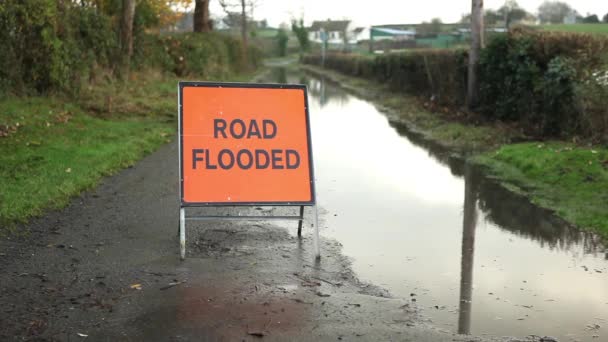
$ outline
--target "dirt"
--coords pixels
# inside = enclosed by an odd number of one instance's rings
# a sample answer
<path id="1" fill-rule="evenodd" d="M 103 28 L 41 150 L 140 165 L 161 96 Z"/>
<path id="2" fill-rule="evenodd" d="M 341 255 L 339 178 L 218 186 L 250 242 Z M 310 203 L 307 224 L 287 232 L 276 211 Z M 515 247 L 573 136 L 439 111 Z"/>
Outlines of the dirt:
<path id="1" fill-rule="evenodd" d="M 177 144 L 171 143 L 147 157 L 135 166 L 104 180 L 98 188 L 75 198 L 67 208 L 49 213 L 19 228 L 26 233 L 22 237 L 3 238 L 0 245 L 0 340 L 72 341 L 76 340 L 125 341 L 276 340 L 388 340 L 437 341 L 482 340 L 440 331 L 422 322 L 417 314 L 416 303 L 408 299 L 392 298 L 385 290 L 358 280 L 351 270 L 349 260 L 342 255 L 340 242 L 322 239 L 322 258 L 318 263 L 313 256 L 310 224 L 305 226 L 303 239 L 295 236 L 296 224 L 272 225 L 266 222 L 247 223 L 230 221 L 189 224 L 187 234 L 187 259 L 180 262 L 177 235 L 178 209 Z M 220 214 L 235 213 L 235 208 L 214 209 Z M 255 213 L 268 214 L 271 208 L 251 208 Z"/>

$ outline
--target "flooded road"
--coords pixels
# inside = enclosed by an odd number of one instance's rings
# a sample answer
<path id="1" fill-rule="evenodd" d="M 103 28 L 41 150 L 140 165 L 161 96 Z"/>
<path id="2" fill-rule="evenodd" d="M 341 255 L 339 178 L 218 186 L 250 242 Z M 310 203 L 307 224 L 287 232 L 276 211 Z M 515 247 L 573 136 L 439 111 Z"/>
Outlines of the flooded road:
<path id="1" fill-rule="evenodd" d="M 361 279 L 382 286 L 396 296 L 410 299 L 427 319 L 445 330 L 476 335 L 521 336 L 534 335 L 555 337 L 562 341 L 608 340 L 608 256 L 596 236 L 571 230 L 559 220 L 527 204 L 525 200 L 505 191 L 473 170 L 391 124 L 372 104 L 348 94 L 337 87 L 317 78 L 275 70 L 272 82 L 308 83 L 317 184 L 318 202 L 325 211 L 322 234 L 343 243 L 344 254 L 352 258 L 354 270 Z"/>

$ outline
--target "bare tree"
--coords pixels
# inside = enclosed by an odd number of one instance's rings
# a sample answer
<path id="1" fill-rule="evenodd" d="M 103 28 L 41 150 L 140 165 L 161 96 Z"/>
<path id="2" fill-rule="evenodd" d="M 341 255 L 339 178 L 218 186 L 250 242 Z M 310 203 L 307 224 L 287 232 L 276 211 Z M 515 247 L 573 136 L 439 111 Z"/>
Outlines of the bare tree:
<path id="1" fill-rule="evenodd" d="M 208 32 L 212 30 L 212 27 L 209 14 L 209 4 L 210 0 L 196 0 L 195 3 L 194 19 L 194 23 L 193 32 Z"/>
<path id="2" fill-rule="evenodd" d="M 477 78 L 480 52 L 484 44 L 484 28 L 483 5 L 483 0 L 472 0 L 471 23 L 471 46 L 469 56 L 467 95 L 467 105 L 470 110 L 477 104 L 478 96 L 478 76 Z"/>
<path id="3" fill-rule="evenodd" d="M 121 30 L 121 47 L 122 51 L 123 63 L 123 70 L 126 74 L 123 76 L 128 77 L 129 69 L 130 69 L 131 57 L 133 54 L 133 23 L 135 12 L 136 0 L 123 0 L 122 3 Z"/>
<path id="4" fill-rule="evenodd" d="M 240 10 L 240 24 L 241 34 L 243 49 L 243 54 L 242 54 L 245 65 L 248 65 L 248 10 L 250 13 L 251 17 L 253 17 L 253 10 L 257 4 L 257 0 L 219 0 L 222 7 L 228 16 L 235 13 L 235 12 Z"/>
<path id="5" fill-rule="evenodd" d="M 254 9 L 257 5 L 257 0 L 219 0 L 222 7 L 227 14 L 233 13 L 239 10 L 240 12 L 240 17 L 241 35 L 246 54 L 247 49 L 248 45 L 248 11 L 251 18 Z"/>

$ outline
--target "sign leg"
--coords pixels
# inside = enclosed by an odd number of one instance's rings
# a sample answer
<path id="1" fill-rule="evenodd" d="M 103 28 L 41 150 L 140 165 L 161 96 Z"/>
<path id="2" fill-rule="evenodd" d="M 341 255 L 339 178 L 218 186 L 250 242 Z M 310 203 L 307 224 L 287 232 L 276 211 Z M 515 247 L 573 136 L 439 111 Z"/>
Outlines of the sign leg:
<path id="1" fill-rule="evenodd" d="M 299 217 L 300 217 L 298 225 L 298 229 L 297 233 L 298 237 L 301 237 L 302 233 L 302 229 L 304 216 L 304 206 L 300 206 L 300 212 Z"/>
<path id="2" fill-rule="evenodd" d="M 321 257 L 320 249 L 319 230 L 318 208 L 317 205 L 314 205 L 314 217 L 315 221 L 314 226 L 315 226 L 314 237 L 314 243 L 315 257 L 318 261 Z"/>
<path id="3" fill-rule="evenodd" d="M 184 260 L 185 258 L 186 247 L 185 234 L 186 223 L 185 218 L 185 210 L 184 208 L 180 208 L 180 230 L 179 228 L 180 236 L 180 256 L 181 260 Z"/>

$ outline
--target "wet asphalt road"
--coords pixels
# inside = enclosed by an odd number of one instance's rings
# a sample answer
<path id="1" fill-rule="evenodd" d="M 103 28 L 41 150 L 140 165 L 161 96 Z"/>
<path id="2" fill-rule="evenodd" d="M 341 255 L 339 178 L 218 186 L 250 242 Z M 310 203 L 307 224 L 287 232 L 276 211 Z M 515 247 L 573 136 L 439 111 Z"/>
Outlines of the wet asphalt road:
<path id="1" fill-rule="evenodd" d="M 322 240 L 321 248 L 323 257 L 320 263 L 315 263 L 312 253 L 311 228 L 305 228 L 302 240 L 294 236 L 296 228 L 293 222 L 277 226 L 266 222 L 244 223 L 188 223 L 188 259 L 179 261 L 177 235 L 178 209 L 177 144 L 171 142 L 134 166 L 104 180 L 98 188 L 74 199 L 65 210 L 51 212 L 22 228 L 32 232 L 28 237 L 0 240 L 0 340 L 117 341 L 183 341 L 282 340 L 427 341 L 480 340 L 439 331 L 418 320 L 415 300 L 390 298 L 387 292 L 370 284 L 361 284 L 350 269 L 350 262 L 340 254 L 341 246 L 337 241 Z M 257 213 L 268 214 L 268 208 L 257 208 Z"/>

